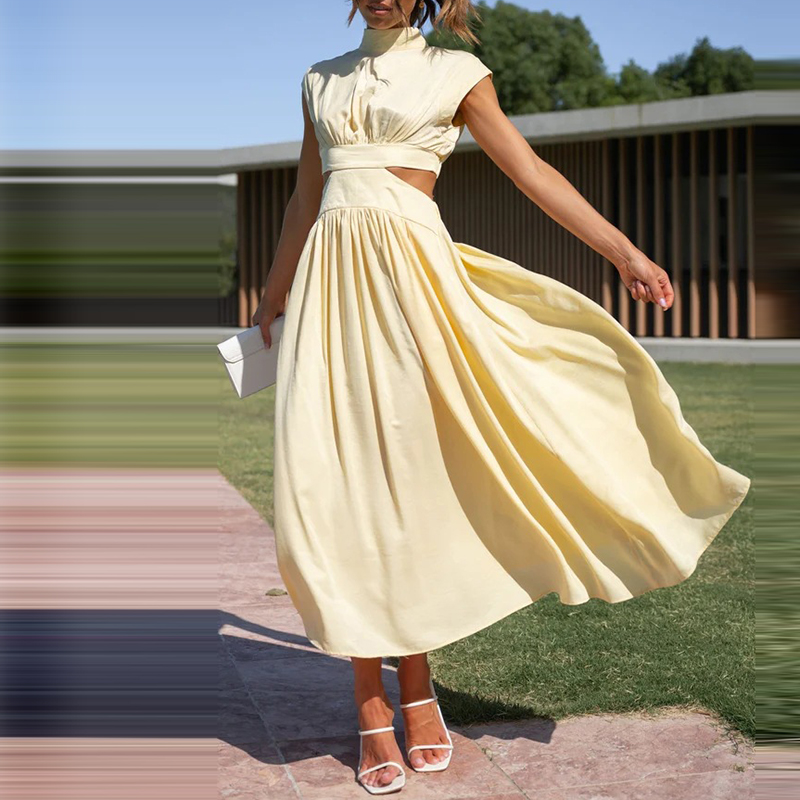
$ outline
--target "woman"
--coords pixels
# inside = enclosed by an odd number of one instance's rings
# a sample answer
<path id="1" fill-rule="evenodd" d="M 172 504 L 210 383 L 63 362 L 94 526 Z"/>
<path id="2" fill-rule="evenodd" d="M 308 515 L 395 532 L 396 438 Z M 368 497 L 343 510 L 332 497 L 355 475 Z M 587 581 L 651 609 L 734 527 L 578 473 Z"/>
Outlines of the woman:
<path id="1" fill-rule="evenodd" d="M 433 198 L 435 179 L 466 124 L 482 149 L 530 200 L 615 265 L 634 299 L 670 309 L 674 294 L 667 274 L 594 209 L 563 176 L 539 158 L 499 108 L 489 68 L 468 51 L 430 47 L 418 28 L 430 17 L 468 40 L 469 0 L 352 0 L 367 25 L 358 48 L 311 66 L 301 80 L 305 129 L 297 180 L 263 298 L 253 320 L 271 346 L 269 324 L 285 309 L 276 383 L 274 490 L 275 531 L 280 571 L 311 642 L 322 651 L 352 658 L 362 746 L 357 778 L 371 794 L 394 791 L 404 784 L 403 761 L 392 729 L 393 709 L 381 682 L 382 656 L 400 656 L 399 679 L 409 762 L 418 771 L 438 771 L 448 765 L 453 747 L 433 691 L 425 653 L 473 633 L 554 591 L 564 604 L 581 604 L 594 597 L 614 604 L 691 576 L 702 553 L 742 501 L 751 481 L 715 460 L 682 416 L 678 399 L 651 357 L 625 329 L 597 303 L 563 283 L 450 237 Z"/>

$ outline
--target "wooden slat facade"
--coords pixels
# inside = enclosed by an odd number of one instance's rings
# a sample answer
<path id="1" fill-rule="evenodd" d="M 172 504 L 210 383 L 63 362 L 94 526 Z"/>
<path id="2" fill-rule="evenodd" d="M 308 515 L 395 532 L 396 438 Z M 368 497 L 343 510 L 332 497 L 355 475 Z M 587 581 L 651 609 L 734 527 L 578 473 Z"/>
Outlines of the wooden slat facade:
<path id="1" fill-rule="evenodd" d="M 453 240 L 466 242 L 564 282 L 597 301 L 634 335 L 682 337 L 749 338 L 757 336 L 755 315 L 754 148 L 753 125 L 703 130 L 695 129 L 637 136 L 531 145 L 542 158 L 564 174 L 589 202 L 668 272 L 676 293 L 674 307 L 665 314 L 651 305 L 632 300 L 613 266 L 527 199 L 481 150 L 455 152 L 443 167 L 434 195 Z M 296 179 L 296 166 L 239 172 L 238 192 L 238 258 L 240 274 L 238 325 L 248 326 L 260 296 L 281 229 L 284 211 Z"/>

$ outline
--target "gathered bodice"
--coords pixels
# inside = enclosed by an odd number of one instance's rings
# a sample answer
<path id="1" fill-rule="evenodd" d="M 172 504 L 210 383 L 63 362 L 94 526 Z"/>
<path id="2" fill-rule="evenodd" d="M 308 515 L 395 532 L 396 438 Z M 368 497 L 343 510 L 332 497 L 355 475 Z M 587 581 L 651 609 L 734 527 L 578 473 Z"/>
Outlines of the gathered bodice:
<path id="1" fill-rule="evenodd" d="M 419 29 L 400 27 L 387 29 L 365 28 L 360 46 L 339 56 L 315 63 L 308 68 L 302 79 L 302 89 L 318 141 L 323 171 L 355 167 L 404 166 L 430 170 L 438 176 L 443 162 L 452 152 L 463 130 L 463 123 L 453 118 L 462 99 L 479 80 L 493 73 L 473 53 L 430 46 Z"/>

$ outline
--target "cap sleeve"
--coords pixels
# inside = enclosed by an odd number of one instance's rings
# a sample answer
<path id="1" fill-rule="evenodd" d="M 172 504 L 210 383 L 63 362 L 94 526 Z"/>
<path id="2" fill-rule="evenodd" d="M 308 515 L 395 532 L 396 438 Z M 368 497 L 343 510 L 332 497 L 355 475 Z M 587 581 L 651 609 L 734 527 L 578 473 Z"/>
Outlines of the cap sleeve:
<path id="1" fill-rule="evenodd" d="M 301 82 L 301 90 L 304 98 L 305 98 L 306 103 L 310 108 L 310 77 L 313 65 L 308 67 L 303 76 Z"/>
<path id="2" fill-rule="evenodd" d="M 442 119 L 454 126 L 463 125 L 463 121 L 460 117 L 456 120 L 454 117 L 462 100 L 476 84 L 485 77 L 493 75 L 493 71 L 486 66 L 478 57 L 467 51 L 459 51 L 457 62 L 449 72 L 443 93 L 442 112 Z"/>

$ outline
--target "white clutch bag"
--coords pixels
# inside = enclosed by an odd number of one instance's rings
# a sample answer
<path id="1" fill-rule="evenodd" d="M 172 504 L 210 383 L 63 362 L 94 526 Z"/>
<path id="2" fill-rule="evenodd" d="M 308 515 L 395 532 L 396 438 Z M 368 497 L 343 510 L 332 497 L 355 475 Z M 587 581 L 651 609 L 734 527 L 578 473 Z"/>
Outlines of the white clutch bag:
<path id="1" fill-rule="evenodd" d="M 233 386 L 240 398 L 244 398 L 272 385 L 276 382 L 277 364 L 280 338 L 284 327 L 285 315 L 281 315 L 272 320 L 270 327 L 271 346 L 267 349 L 259 325 L 247 329 L 218 344 L 217 347 Z"/>

